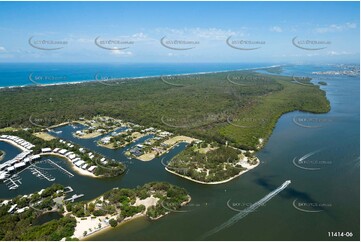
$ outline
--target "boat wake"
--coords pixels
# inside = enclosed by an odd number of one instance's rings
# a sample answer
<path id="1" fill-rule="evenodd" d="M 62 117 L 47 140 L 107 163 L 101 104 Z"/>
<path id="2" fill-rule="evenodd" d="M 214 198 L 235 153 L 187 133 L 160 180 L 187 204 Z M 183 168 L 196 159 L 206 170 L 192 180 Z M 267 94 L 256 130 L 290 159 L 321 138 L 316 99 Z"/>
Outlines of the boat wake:
<path id="1" fill-rule="evenodd" d="M 287 187 L 291 182 L 290 180 L 286 180 L 280 187 L 271 192 L 260 200 L 243 210 L 242 210 L 228 220 L 222 224 L 211 230 L 202 236 L 202 240 L 234 224 L 240 220 L 245 217 L 250 213 L 255 211 L 259 207 L 264 205 L 275 196 Z"/>

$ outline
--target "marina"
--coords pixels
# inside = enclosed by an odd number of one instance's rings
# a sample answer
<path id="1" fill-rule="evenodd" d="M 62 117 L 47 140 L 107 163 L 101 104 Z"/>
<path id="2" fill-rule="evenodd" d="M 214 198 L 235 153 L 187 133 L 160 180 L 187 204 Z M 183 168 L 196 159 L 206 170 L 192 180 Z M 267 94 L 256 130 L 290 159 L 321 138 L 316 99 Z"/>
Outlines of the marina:
<path id="1" fill-rule="evenodd" d="M 69 177 L 74 177 L 74 174 L 73 174 L 61 166 L 53 162 L 53 161 L 49 159 L 45 160 L 50 163 L 53 167 L 58 168 L 61 172 Z"/>
<path id="2" fill-rule="evenodd" d="M 16 174 L 11 177 L 5 180 L 4 181 L 4 182 L 9 189 L 9 190 L 13 190 L 18 188 L 22 183 L 21 182 L 21 178 L 17 175 Z"/>
<path id="3" fill-rule="evenodd" d="M 34 167 L 29 167 L 30 170 L 33 175 L 41 179 L 45 179 L 50 182 L 55 181 L 55 178 L 49 174 L 45 171 L 42 171 Z"/>

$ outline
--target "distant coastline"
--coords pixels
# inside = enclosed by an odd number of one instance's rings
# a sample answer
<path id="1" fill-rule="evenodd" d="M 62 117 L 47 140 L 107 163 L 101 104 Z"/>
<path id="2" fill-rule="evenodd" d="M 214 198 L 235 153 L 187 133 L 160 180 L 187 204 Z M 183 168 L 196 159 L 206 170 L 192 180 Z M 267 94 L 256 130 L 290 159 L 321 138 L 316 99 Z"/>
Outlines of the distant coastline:
<path id="1" fill-rule="evenodd" d="M 32 87 L 45 87 L 52 86 L 67 85 L 71 85 L 91 83 L 99 82 L 104 84 L 108 82 L 120 81 L 133 80 L 139 80 L 153 78 L 167 77 L 178 76 L 186 76 L 199 75 L 208 74 L 223 73 L 235 71 L 263 70 L 270 68 L 280 67 L 284 65 L 269 65 L 271 66 L 257 67 L 248 68 L 234 69 L 227 70 L 211 71 L 202 71 L 185 73 L 181 73 L 158 75 L 136 76 L 137 77 L 122 77 L 105 80 L 88 79 L 75 81 L 59 82 L 55 83 L 51 83 L 37 84 L 39 85 L 28 83 L 30 84 L 24 85 L 2 86 L 0 86 L 0 90 L 7 89 L 23 88 Z"/>

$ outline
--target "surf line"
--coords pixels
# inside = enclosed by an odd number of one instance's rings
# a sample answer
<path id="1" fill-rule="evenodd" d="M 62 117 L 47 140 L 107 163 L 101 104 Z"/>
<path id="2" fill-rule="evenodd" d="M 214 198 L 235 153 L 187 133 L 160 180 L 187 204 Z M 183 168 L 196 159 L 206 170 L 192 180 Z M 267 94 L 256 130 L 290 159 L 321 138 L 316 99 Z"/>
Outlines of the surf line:
<path id="1" fill-rule="evenodd" d="M 292 182 L 289 180 L 287 180 L 280 186 L 273 191 L 268 194 L 260 200 L 243 210 L 242 210 L 225 222 L 224 223 L 209 231 L 203 235 L 201 240 L 203 240 L 208 237 L 230 226 L 234 224 L 240 220 L 245 217 L 250 213 L 254 211 L 261 206 L 265 205 L 265 204 L 283 190 Z"/>

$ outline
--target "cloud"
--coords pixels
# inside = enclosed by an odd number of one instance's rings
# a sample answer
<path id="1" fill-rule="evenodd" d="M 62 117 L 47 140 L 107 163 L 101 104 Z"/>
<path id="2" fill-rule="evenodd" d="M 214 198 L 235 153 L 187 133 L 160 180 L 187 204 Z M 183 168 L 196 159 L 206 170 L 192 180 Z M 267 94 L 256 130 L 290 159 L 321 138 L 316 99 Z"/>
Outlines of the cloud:
<path id="1" fill-rule="evenodd" d="M 274 26 L 269 29 L 271 32 L 275 32 L 279 33 L 283 32 L 282 28 L 278 26 Z"/>
<path id="2" fill-rule="evenodd" d="M 156 29 L 156 31 L 159 35 L 160 32 L 163 36 L 176 37 L 191 39 L 214 40 L 224 40 L 228 38 L 229 36 L 233 35 L 244 36 L 244 33 L 241 31 L 234 31 L 229 29 L 211 28 L 202 28 L 196 27 L 198 28 L 183 28 L 179 29 L 169 28 L 160 28 Z"/>
<path id="3" fill-rule="evenodd" d="M 130 51 L 124 51 L 116 49 L 112 50 L 109 52 L 113 55 L 120 56 L 131 56 L 134 54 Z"/>
<path id="4" fill-rule="evenodd" d="M 0 46 L 0 52 L 6 52 L 6 51 L 5 47 Z"/>
<path id="5" fill-rule="evenodd" d="M 339 52 L 335 51 L 329 51 L 328 50 L 327 55 L 332 56 L 348 55 L 350 55 L 354 54 L 349 52 L 343 51 Z"/>
<path id="6" fill-rule="evenodd" d="M 227 38 L 231 35 L 234 35 L 239 34 L 234 31 L 230 30 L 226 30 L 215 28 L 211 28 L 205 29 L 197 28 L 191 30 L 191 33 L 203 39 L 211 39 L 222 40 Z"/>
<path id="7" fill-rule="evenodd" d="M 133 34 L 130 38 L 132 39 L 130 40 L 137 41 L 151 40 L 151 38 L 147 36 L 147 35 L 142 32 L 137 33 Z"/>
<path id="8" fill-rule="evenodd" d="M 316 32 L 319 33 L 339 32 L 345 31 L 350 29 L 354 29 L 357 28 L 357 24 L 355 23 L 347 23 L 343 24 L 339 24 L 341 25 L 336 24 L 332 24 L 328 26 L 324 27 L 320 27 L 315 29 Z"/>
<path id="9" fill-rule="evenodd" d="M 70 42 L 75 42 L 83 44 L 94 44 L 96 38 L 99 37 L 101 41 L 102 40 L 111 40 L 130 41 L 134 41 L 139 42 L 137 41 L 151 40 L 147 35 L 141 32 L 138 33 L 137 33 L 126 35 L 101 35 L 82 37 L 77 37 L 73 35 L 66 39 Z"/>

